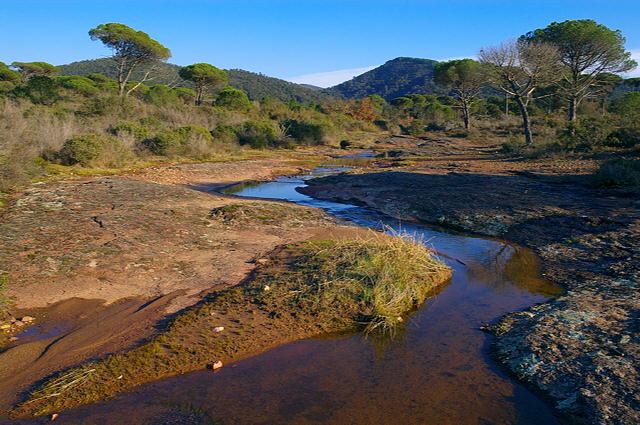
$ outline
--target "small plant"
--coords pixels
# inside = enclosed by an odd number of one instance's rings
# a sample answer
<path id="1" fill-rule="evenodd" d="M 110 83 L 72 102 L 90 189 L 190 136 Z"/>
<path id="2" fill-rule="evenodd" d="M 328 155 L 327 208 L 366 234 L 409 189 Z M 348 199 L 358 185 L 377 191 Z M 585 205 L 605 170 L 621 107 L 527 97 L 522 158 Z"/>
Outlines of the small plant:
<path id="1" fill-rule="evenodd" d="M 11 307 L 13 302 L 12 298 L 5 295 L 4 293 L 8 285 L 9 281 L 8 277 L 5 275 L 0 275 L 0 321 L 8 316 L 8 312 Z"/>
<path id="2" fill-rule="evenodd" d="M 238 139 L 241 145 L 248 145 L 252 148 L 257 149 L 263 149 L 269 147 L 274 147 L 277 143 L 278 138 L 277 131 L 274 123 L 269 121 L 261 121 L 251 120 L 243 123 L 238 127 L 237 134 Z"/>
<path id="3" fill-rule="evenodd" d="M 141 123 L 137 122 L 126 122 L 122 122 L 111 129 L 112 133 L 117 136 L 126 136 L 133 137 L 136 142 L 141 142 L 151 137 L 151 131 L 149 127 Z"/>
<path id="4" fill-rule="evenodd" d="M 119 140 L 113 137 L 95 134 L 87 134 L 69 138 L 63 145 L 61 149 L 57 154 L 62 163 L 66 165 L 98 166 L 121 167 L 127 162 L 130 157 L 130 153 L 123 143 Z"/>
<path id="5" fill-rule="evenodd" d="M 603 163 L 593 176 L 592 182 L 595 187 L 607 188 L 608 187 L 635 187 L 640 186 L 640 160 L 634 159 L 615 159 Z"/>
<path id="6" fill-rule="evenodd" d="M 157 155 L 170 156 L 177 156 L 200 155 L 210 153 L 212 146 L 213 138 L 208 130 L 202 127 L 196 126 L 186 126 L 162 133 L 154 138 L 147 141 L 146 145 L 150 151 Z"/>

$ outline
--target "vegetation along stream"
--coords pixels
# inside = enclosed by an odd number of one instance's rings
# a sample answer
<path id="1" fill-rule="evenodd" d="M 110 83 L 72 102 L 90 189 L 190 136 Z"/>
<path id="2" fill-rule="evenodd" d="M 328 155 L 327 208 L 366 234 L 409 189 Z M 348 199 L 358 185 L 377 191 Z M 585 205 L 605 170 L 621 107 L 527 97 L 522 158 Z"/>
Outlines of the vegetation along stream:
<path id="1" fill-rule="evenodd" d="M 478 329 L 484 324 L 494 321 L 505 313 L 526 308 L 558 294 L 559 289 L 539 277 L 537 258 L 530 250 L 502 241 L 456 234 L 417 224 L 402 222 L 361 207 L 316 200 L 295 191 L 306 179 L 319 174 L 338 172 L 341 168 L 321 167 L 310 176 L 281 178 L 274 182 L 231 188 L 236 196 L 281 199 L 324 209 L 357 225 L 412 235 L 435 249 L 454 270 L 452 280 L 410 317 L 394 336 L 337 335 L 298 341 L 226 366 L 215 372 L 199 371 L 144 385 L 108 401 L 63 412 L 65 423 L 127 423 L 326 424 L 557 424 L 550 409 L 524 387 L 502 372 L 488 356 L 490 337 Z"/>

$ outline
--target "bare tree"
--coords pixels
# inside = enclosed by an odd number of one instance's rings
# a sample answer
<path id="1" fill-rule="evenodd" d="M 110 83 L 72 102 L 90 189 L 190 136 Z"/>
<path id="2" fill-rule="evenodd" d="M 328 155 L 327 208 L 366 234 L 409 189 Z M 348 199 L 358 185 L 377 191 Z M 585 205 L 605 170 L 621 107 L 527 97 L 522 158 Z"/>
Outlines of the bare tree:
<path id="1" fill-rule="evenodd" d="M 533 143 L 530 120 L 527 107 L 532 100 L 548 96 L 548 95 L 534 96 L 536 89 L 553 84 L 560 78 L 559 65 L 559 54 L 557 48 L 547 43 L 528 43 L 523 41 L 511 40 L 498 45 L 481 49 L 479 56 L 480 62 L 484 65 L 487 78 L 491 84 L 513 98 L 517 103 L 523 122 L 523 128 L 527 146 Z"/>

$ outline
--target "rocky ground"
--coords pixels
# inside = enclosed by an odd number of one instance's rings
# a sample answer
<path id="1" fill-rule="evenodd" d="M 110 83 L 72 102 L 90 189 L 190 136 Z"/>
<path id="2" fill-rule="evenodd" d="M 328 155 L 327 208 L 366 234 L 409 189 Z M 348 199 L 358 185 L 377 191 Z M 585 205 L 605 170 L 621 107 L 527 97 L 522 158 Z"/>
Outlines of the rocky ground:
<path id="1" fill-rule="evenodd" d="M 169 315 L 195 303 L 211 291 L 238 284 L 254 266 L 254 261 L 277 246 L 306 239 L 338 227 L 323 213 L 314 209 L 265 201 L 253 202 L 193 189 L 209 190 L 244 181 L 270 179 L 277 175 L 300 171 L 296 162 L 282 159 L 260 160 L 161 167 L 121 176 L 93 177 L 33 184 L 16 197 L 0 214 L 0 275 L 6 284 L 5 295 L 14 299 L 13 317 L 1 318 L 0 346 L 0 411 L 19 399 L 19 393 L 53 372 L 86 360 L 130 347 L 156 331 L 155 326 Z"/>
<path id="2" fill-rule="evenodd" d="M 543 259 L 543 274 L 550 280 L 566 288 L 566 293 L 552 301 L 506 317 L 489 329 L 497 335 L 493 348 L 494 355 L 518 377 L 542 391 L 571 424 L 640 424 L 640 336 L 640 260 L 640 197 L 638 191 L 593 189 L 588 178 L 598 162 L 591 160 L 525 160 L 501 159 L 491 147 L 458 140 L 440 140 L 397 138 L 390 140 L 392 165 L 401 165 L 386 171 L 339 175 L 313 180 L 302 192 L 320 198 L 366 205 L 395 217 L 437 224 L 472 233 L 504 238 L 532 248 Z"/>

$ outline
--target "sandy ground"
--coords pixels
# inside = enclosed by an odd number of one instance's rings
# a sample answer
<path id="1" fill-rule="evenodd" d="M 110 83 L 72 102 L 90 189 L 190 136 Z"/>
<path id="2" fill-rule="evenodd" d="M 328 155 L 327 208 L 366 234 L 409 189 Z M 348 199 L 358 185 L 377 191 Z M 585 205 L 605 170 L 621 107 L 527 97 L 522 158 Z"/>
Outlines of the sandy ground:
<path id="1" fill-rule="evenodd" d="M 131 346 L 153 333 L 160 320 L 198 301 L 209 292 L 239 283 L 254 266 L 254 260 L 280 245 L 320 235 L 338 227 L 324 213 L 308 208 L 263 201 L 253 202 L 193 189 L 211 190 L 247 180 L 268 180 L 277 175 L 300 171 L 290 160 L 260 160 L 161 167 L 113 177 L 95 177 L 35 184 L 24 191 L 0 216 L 0 268 L 9 278 L 7 294 L 15 299 L 14 316 L 19 319 L 26 315 L 36 318 L 32 323 L 15 322 L 5 335 L 18 337 L 0 353 L 0 409 L 9 407 L 33 383 L 60 369 Z M 234 220 L 224 221 L 210 214 L 217 208 L 239 203 L 247 205 Z M 254 217 L 257 203 L 261 213 L 274 217 Z"/>

